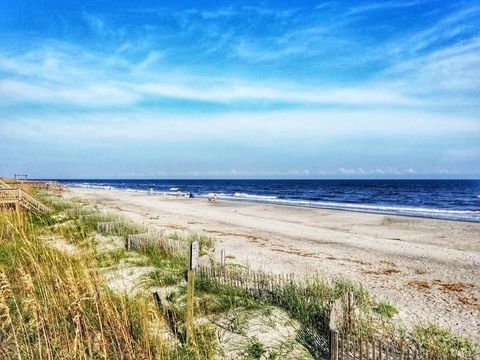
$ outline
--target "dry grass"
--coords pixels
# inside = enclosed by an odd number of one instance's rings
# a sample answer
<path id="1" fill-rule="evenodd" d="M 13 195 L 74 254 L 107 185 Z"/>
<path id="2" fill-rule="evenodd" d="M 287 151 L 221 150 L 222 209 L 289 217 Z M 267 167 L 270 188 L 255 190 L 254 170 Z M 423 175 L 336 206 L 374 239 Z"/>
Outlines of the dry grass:
<path id="1" fill-rule="evenodd" d="M 416 273 L 414 274 L 420 275 L 427 274 L 428 272 L 427 270 L 419 268 L 415 268 L 414 272 Z"/>
<path id="2" fill-rule="evenodd" d="M 106 289 L 95 269 L 96 259 L 86 251 L 69 256 L 46 246 L 37 235 L 40 228 L 42 235 L 51 223 L 51 218 L 45 223 L 6 213 L 0 216 L 0 359 L 20 358 L 147 359 L 194 359 L 213 358 L 216 343 L 213 339 L 216 335 L 207 329 L 202 333 L 199 328 L 195 346 L 182 345 L 182 321 L 184 310 L 181 290 L 177 300 L 171 298 L 176 321 L 173 327 L 180 333 L 172 333 L 176 341 L 165 338 L 162 330 L 169 327 L 150 297 L 125 298 L 117 296 Z M 315 282 L 306 290 L 293 283 L 265 297 L 257 298 L 244 292 L 219 286 L 213 286 L 208 281 L 204 284 L 198 279 L 198 295 L 218 296 L 222 300 L 215 304 L 207 300 L 197 311 L 204 311 L 214 305 L 221 309 L 235 309 L 241 304 L 251 304 L 256 307 L 269 301 L 285 309 L 306 326 L 313 322 L 315 329 L 328 325 L 328 316 L 332 301 L 347 291 L 358 291 L 356 299 L 363 299 L 356 304 L 360 311 L 356 315 L 358 335 L 369 338 L 380 332 L 387 337 L 402 339 L 407 335 L 397 322 L 396 309 L 389 304 L 376 304 L 363 289 L 358 289 L 348 282 L 338 281 L 334 283 Z M 453 347 L 469 354 L 475 350 L 470 343 L 449 336 L 434 329 L 436 336 L 446 340 L 444 347 L 439 346 L 437 341 L 422 346 L 440 354 L 448 354 Z M 73 227 L 71 233 L 61 232 L 73 243 L 79 243 L 77 237 L 88 239 L 85 228 L 95 229 L 93 222 Z M 401 272 L 393 263 L 385 263 L 382 268 L 365 272 L 374 275 L 390 275 Z M 163 263 L 168 260 L 161 254 L 149 254 L 150 263 L 158 269 L 164 283 Z M 435 281 L 436 285 L 459 294 L 468 287 Z M 428 340 L 433 329 L 419 330 L 414 339 Z M 413 280 L 409 285 L 422 287 L 428 284 Z M 177 276 L 173 277 L 166 282 L 176 282 Z M 204 241 L 208 247 L 212 247 L 209 241 Z M 307 294 L 312 300 L 304 301 Z"/>
<path id="3" fill-rule="evenodd" d="M 158 359 L 209 358 L 211 354 L 208 350 L 211 345 L 200 339 L 203 348 L 163 341 L 159 329 L 165 328 L 165 320 L 149 294 L 132 298 L 117 295 L 107 289 L 97 271 L 95 256 L 87 251 L 69 255 L 48 246 L 41 238 L 40 234 L 45 235 L 51 224 L 51 217 L 39 218 L 6 211 L 0 213 L 0 359 Z"/>
<path id="4" fill-rule="evenodd" d="M 381 263 L 388 265 L 392 267 L 396 267 L 397 266 L 395 262 L 391 260 L 382 260 Z"/>
<path id="5" fill-rule="evenodd" d="M 13 213 L 3 212 L 1 218 L 0 245 L 2 249 L 2 257 L 0 275 L 0 301 L 3 321 L 0 333 L 0 353 L 2 358 L 39 358 L 43 359 L 56 358 L 154 358 L 168 354 L 168 350 L 148 331 L 149 323 L 155 321 L 161 321 L 149 302 L 141 299 L 131 300 L 115 296 L 106 290 L 96 272 L 91 270 L 95 267 L 91 259 L 82 256 L 72 257 L 50 248 L 39 240 L 33 224 L 23 216 Z"/>
<path id="6" fill-rule="evenodd" d="M 378 275 L 390 275 L 402 272 L 398 269 L 394 268 L 385 268 L 387 269 L 375 270 L 369 270 L 364 272 L 365 274 Z"/>
<path id="7" fill-rule="evenodd" d="M 363 265 L 371 265 L 371 263 L 362 260 L 346 258 L 341 258 L 333 256 L 327 256 L 326 259 L 331 260 L 336 260 L 349 262 L 358 264 Z"/>
<path id="8" fill-rule="evenodd" d="M 411 286 L 415 287 L 419 289 L 429 289 L 430 287 L 430 286 L 429 282 L 422 280 L 412 280 L 407 283 L 407 284 Z"/>
<path id="9" fill-rule="evenodd" d="M 467 289 L 468 289 L 474 286 L 471 284 L 464 283 L 458 282 L 440 282 L 438 284 L 443 291 L 456 292 L 462 292 Z"/>
<path id="10" fill-rule="evenodd" d="M 475 309 L 478 311 L 480 311 L 480 300 L 474 297 L 470 297 L 458 296 L 458 299 L 463 305 L 474 308 Z"/>

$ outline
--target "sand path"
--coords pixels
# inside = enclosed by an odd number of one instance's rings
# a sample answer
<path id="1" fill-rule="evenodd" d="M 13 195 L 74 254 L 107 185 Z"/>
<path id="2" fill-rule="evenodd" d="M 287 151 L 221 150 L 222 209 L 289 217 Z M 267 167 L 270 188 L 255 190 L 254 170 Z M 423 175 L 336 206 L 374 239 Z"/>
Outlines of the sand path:
<path id="1" fill-rule="evenodd" d="M 401 315 L 410 322 L 421 321 L 434 322 L 450 329 L 455 333 L 480 342 L 480 224 L 325 210 L 225 201 L 210 203 L 202 199 L 181 199 L 159 196 L 149 196 L 143 193 L 108 190 L 74 188 L 68 196 L 76 196 L 92 200 L 112 210 L 117 210 L 137 221 L 161 228 L 188 230 L 208 233 L 217 239 L 217 256 L 223 247 L 228 255 L 234 256 L 233 261 L 273 272 L 289 272 L 299 273 L 319 271 L 329 276 L 345 277 L 360 283 L 381 299 L 385 299 L 402 310 Z"/>

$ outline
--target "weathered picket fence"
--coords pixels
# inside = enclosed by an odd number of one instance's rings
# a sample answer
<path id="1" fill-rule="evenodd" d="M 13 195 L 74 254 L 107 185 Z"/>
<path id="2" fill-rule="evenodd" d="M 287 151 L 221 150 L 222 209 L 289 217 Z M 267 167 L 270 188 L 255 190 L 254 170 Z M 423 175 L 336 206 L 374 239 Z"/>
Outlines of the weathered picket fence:
<path id="1" fill-rule="evenodd" d="M 442 355 L 435 352 L 430 352 L 420 346 L 410 338 L 395 339 L 395 341 L 378 333 L 369 337 L 359 336 L 355 317 L 356 307 L 356 300 L 353 293 L 348 293 L 335 301 L 330 312 L 329 333 L 329 360 L 454 360 L 471 360 L 471 354 L 466 354 L 459 351 L 453 351 L 446 355 Z"/>
<path id="2" fill-rule="evenodd" d="M 94 214 L 83 214 L 79 216 L 79 221 L 82 222 L 97 221 L 104 222 L 111 221 L 113 217 L 112 215 L 108 214 L 96 213 L 92 213 Z"/>
<path id="3" fill-rule="evenodd" d="M 45 196 L 47 197 L 44 197 L 45 201 L 50 205 L 63 208 L 68 208 L 72 207 L 72 202 L 68 200 L 61 198 L 49 196 Z"/>
<path id="4" fill-rule="evenodd" d="M 316 296 L 309 291 L 309 286 L 318 278 L 318 274 L 311 274 L 311 276 L 303 276 L 297 279 L 293 274 L 275 274 L 258 271 L 253 271 L 250 269 L 235 269 L 222 266 L 200 265 L 196 272 L 198 280 L 238 289 L 246 292 L 250 295 L 258 299 L 267 300 L 273 304 L 280 306 L 285 305 L 285 301 L 288 301 L 288 296 L 293 294 L 306 306 L 313 304 L 319 300 Z M 298 335 L 304 342 L 309 344 L 310 349 L 316 358 L 323 358 L 328 355 L 328 324 L 324 326 L 311 324 L 305 324 Z M 222 253 L 222 264 L 224 260 L 224 254 Z"/>
<path id="5" fill-rule="evenodd" d="M 94 208 L 88 207 L 73 207 L 65 210 L 66 215 L 70 217 L 78 218 L 81 216 L 89 215 L 93 215 L 94 214 L 96 210 Z"/>
<path id="6" fill-rule="evenodd" d="M 291 284 L 295 282 L 294 274 L 274 274 L 246 269 L 232 269 L 221 266 L 200 265 L 197 270 L 197 276 L 217 282 L 219 284 L 239 288 L 253 293 L 272 292 L 276 289 L 283 287 L 287 284 Z"/>
<path id="7" fill-rule="evenodd" d="M 98 222 L 97 225 L 97 231 L 100 233 L 112 233 L 116 231 L 117 225 L 115 222 Z"/>
<path id="8" fill-rule="evenodd" d="M 127 240 L 127 250 L 133 250 L 145 248 L 150 248 L 155 249 L 166 252 L 172 254 L 185 255 L 189 247 L 189 243 L 185 241 L 176 240 L 164 236 L 163 232 L 149 231 L 150 232 L 135 234 L 129 234 Z"/>
<path id="9" fill-rule="evenodd" d="M 407 346 L 404 348 L 392 343 L 381 337 L 367 339 L 356 334 L 355 314 L 355 298 L 353 293 L 348 293 L 335 301 L 330 312 L 329 331 L 329 360 L 364 360 L 389 359 L 404 360 L 417 359 L 419 352 L 414 346 Z"/>
<path id="10" fill-rule="evenodd" d="M 430 357 L 412 346 L 407 346 L 404 348 L 399 347 L 382 339 L 375 339 L 365 340 L 352 335 L 334 332 L 330 338 L 330 355 L 329 359 L 334 360 L 380 360 L 384 359 L 387 360 L 391 359 L 400 360 L 425 359 L 437 359 L 434 357 Z"/>
<path id="11" fill-rule="evenodd" d="M 461 353 L 442 358 L 435 354 L 429 354 L 411 341 L 404 339 L 402 341 L 394 342 L 380 334 L 369 338 L 362 337 L 357 333 L 355 316 L 356 300 L 353 293 L 347 293 L 333 303 L 329 317 L 329 323 L 325 329 L 319 323 L 317 328 L 308 326 L 304 329 L 301 336 L 308 339 L 309 343 L 313 346 L 316 357 L 332 360 L 418 360 L 422 359 L 429 360 L 469 359 Z M 302 301 L 308 304 L 319 300 L 309 294 L 307 288 L 309 277 L 296 280 L 293 274 L 273 274 L 245 269 L 232 269 L 221 266 L 202 265 L 197 268 L 197 276 L 200 280 L 206 280 L 221 285 L 244 290 L 254 297 L 282 302 L 282 289 L 294 283 L 298 290 L 303 288 Z"/>

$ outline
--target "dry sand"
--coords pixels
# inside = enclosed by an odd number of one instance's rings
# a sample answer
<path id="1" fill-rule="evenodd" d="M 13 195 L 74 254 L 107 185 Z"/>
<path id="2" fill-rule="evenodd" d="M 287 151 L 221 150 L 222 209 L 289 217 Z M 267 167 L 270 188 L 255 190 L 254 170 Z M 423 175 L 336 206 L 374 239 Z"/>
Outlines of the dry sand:
<path id="1" fill-rule="evenodd" d="M 203 199 L 176 198 L 115 190 L 83 189 L 74 188 L 68 195 L 96 201 L 100 205 L 111 210 L 118 211 L 138 222 L 157 228 L 187 230 L 209 234 L 217 240 L 216 254 L 219 258 L 220 249 L 225 249 L 230 261 L 273 272 L 301 274 L 307 272 L 318 271 L 330 276 L 344 277 L 360 283 L 379 299 L 385 299 L 400 309 L 402 317 L 410 323 L 418 321 L 438 323 L 456 333 L 480 342 L 480 224 L 393 216 L 226 201 L 209 202 Z"/>

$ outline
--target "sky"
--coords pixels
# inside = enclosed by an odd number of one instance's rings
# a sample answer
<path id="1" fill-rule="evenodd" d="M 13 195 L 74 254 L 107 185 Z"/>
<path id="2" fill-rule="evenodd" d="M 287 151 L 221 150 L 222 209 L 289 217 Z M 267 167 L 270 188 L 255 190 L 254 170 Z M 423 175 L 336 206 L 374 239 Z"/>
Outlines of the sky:
<path id="1" fill-rule="evenodd" d="M 106 1 L 1 0 L 0 5 L 0 177 L 19 173 L 42 178 L 480 178 L 480 5 L 477 1 L 409 0 L 343 1 L 231 1 Z"/>

